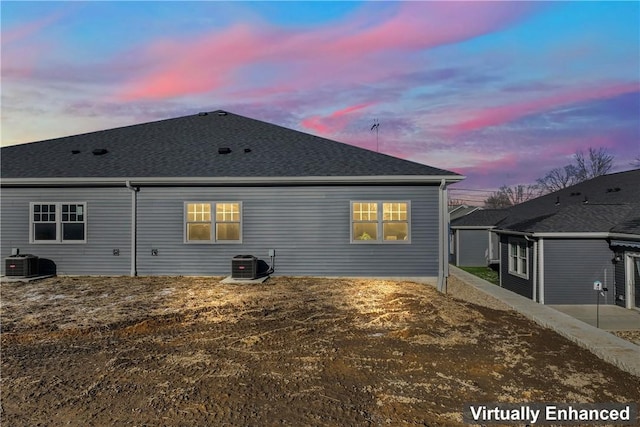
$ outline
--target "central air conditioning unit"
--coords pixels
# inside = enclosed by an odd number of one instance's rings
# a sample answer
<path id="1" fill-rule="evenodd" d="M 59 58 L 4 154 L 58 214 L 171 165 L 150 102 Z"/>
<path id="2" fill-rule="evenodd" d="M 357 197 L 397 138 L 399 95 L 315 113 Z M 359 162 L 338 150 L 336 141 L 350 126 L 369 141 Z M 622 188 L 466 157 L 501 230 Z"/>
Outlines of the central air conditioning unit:
<path id="1" fill-rule="evenodd" d="M 232 258 L 232 279 L 245 279 L 249 280 L 257 278 L 257 257 L 250 255 L 237 255 Z"/>
<path id="2" fill-rule="evenodd" d="M 25 254 L 23 255 L 15 255 L 5 258 L 5 272 L 6 276 L 17 277 L 25 277 L 38 275 L 38 269 L 39 257 L 29 254 Z"/>

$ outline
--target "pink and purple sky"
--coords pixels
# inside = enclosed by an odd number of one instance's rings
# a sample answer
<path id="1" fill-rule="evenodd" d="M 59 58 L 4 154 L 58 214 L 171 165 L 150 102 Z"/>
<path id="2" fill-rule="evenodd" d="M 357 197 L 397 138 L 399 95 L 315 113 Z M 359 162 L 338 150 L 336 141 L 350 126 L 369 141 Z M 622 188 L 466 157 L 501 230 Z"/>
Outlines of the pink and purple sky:
<path id="1" fill-rule="evenodd" d="M 640 2 L 485 2 L 481 1 L 367 2 L 117 2 L 57 2 L 1 1 L 2 145 L 10 145 L 221 109 L 370 149 L 376 150 L 376 136 L 370 129 L 376 119 L 379 123 L 379 152 L 454 171 L 469 177 L 455 187 L 490 190 L 500 186 L 531 183 L 551 169 L 569 163 L 574 152 L 602 146 L 615 156 L 615 171 L 629 169 L 631 160 L 640 155 Z"/>

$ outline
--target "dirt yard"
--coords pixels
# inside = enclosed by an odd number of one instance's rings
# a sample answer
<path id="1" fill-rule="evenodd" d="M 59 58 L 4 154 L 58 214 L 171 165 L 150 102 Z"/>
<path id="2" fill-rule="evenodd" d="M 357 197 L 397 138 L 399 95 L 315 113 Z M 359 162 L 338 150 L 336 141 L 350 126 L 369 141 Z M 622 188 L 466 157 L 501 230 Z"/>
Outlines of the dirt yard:
<path id="1" fill-rule="evenodd" d="M 472 402 L 640 402 L 640 379 L 607 364 L 553 332 L 541 328 L 452 278 L 449 289 L 467 301 L 439 294 L 430 286 L 405 281 L 273 278 L 261 285 L 221 285 L 218 278 L 109 278 L 53 278 L 31 283 L 2 283 L 1 288 L 1 422 L 7 426 L 68 425 L 216 425 L 364 426 L 369 425 L 462 425 L 462 404 Z"/>

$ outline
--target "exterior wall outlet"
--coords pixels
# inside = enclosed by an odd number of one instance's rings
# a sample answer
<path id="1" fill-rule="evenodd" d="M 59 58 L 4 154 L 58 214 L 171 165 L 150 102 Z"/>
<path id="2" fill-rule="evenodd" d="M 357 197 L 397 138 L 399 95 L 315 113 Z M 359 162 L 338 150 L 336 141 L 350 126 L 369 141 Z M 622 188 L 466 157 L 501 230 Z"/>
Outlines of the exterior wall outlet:
<path id="1" fill-rule="evenodd" d="M 119 256 L 120 254 L 120 250 L 118 249 L 113 249 L 113 255 L 115 256 Z"/>
<path id="2" fill-rule="evenodd" d="M 154 256 L 158 256 L 158 249 L 152 249 L 151 251 L 151 255 Z"/>

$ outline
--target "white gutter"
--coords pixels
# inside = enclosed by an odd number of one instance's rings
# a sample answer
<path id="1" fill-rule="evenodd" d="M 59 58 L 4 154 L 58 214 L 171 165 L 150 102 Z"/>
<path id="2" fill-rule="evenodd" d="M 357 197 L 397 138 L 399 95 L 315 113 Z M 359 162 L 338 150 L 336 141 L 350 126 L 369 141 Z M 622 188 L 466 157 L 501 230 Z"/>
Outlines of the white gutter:
<path id="1" fill-rule="evenodd" d="M 244 177 L 142 177 L 136 178 L 132 177 L 74 178 L 5 178 L 0 182 L 2 186 L 88 186 L 107 186 L 128 185 L 134 186 L 153 185 L 263 185 L 277 184 L 284 185 L 351 184 L 436 184 L 442 182 L 452 183 L 460 181 L 466 177 L 458 175 L 409 175 L 377 176 L 308 176 Z"/>
<path id="2" fill-rule="evenodd" d="M 602 238 L 606 239 L 615 235 L 608 232 L 523 232 L 500 229 L 492 230 L 499 234 L 511 235 L 535 238 Z M 635 235 L 621 235 L 626 238 Z"/>
<path id="3" fill-rule="evenodd" d="M 498 234 L 514 235 L 519 236 L 533 236 L 533 233 L 529 232 L 524 232 L 514 231 L 499 229 L 492 230 Z"/>
<path id="4" fill-rule="evenodd" d="M 531 237 L 550 238 L 603 238 L 605 239 L 610 237 L 610 232 L 544 232 L 542 233 L 533 233 Z"/>
<path id="5" fill-rule="evenodd" d="M 458 230 L 490 230 L 496 227 L 494 226 L 451 226 L 451 229 Z"/>
<path id="6" fill-rule="evenodd" d="M 629 240 L 630 239 L 636 240 L 640 240 L 640 235 L 636 234 L 613 233 L 608 233 L 610 238 L 619 239 Z"/>
<path id="7" fill-rule="evenodd" d="M 125 185 L 131 192 L 131 265 L 130 274 L 132 277 L 137 275 L 137 193 L 139 190 L 139 188 L 133 187 L 129 181 L 125 181 Z"/>

